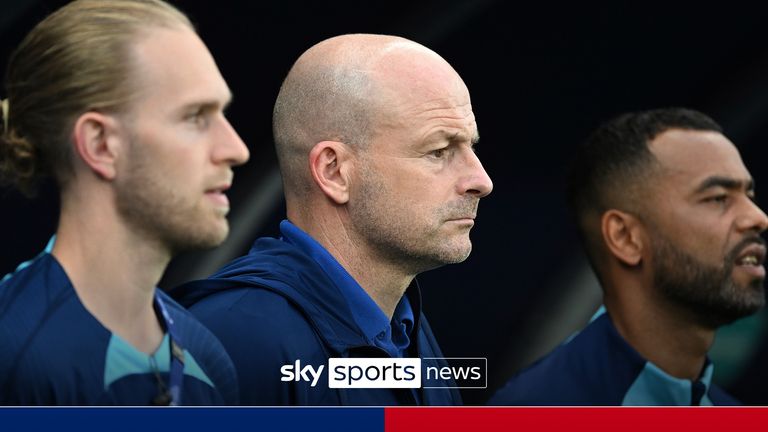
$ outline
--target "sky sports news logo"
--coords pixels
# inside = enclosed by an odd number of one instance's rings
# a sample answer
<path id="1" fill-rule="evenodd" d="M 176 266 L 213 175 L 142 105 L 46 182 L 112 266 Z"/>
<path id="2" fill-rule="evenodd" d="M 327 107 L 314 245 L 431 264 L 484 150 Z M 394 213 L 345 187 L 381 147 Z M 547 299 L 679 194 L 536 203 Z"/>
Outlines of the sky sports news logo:
<path id="1" fill-rule="evenodd" d="M 281 382 L 308 382 L 313 388 L 322 380 L 327 380 L 328 388 L 471 388 L 482 389 L 487 388 L 487 358 L 330 358 L 327 365 L 318 365 L 302 364 L 300 360 L 281 366 Z"/>

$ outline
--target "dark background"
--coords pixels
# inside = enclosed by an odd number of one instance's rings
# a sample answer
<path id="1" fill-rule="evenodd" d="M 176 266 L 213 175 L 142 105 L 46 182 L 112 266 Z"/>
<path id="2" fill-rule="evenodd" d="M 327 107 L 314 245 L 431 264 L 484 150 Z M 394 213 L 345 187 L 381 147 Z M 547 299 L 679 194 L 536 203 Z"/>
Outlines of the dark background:
<path id="1" fill-rule="evenodd" d="M 426 312 L 447 357 L 488 357 L 489 389 L 464 391 L 466 403 L 482 403 L 509 375 L 547 351 L 586 322 L 600 302 L 599 290 L 585 261 L 564 205 L 564 170 L 573 148 L 599 123 L 623 111 L 673 106 L 696 108 L 713 116 L 737 145 L 758 186 L 768 184 L 765 140 L 768 135 L 768 30 L 765 14 L 730 3 L 695 8 L 672 4 L 616 1 L 602 5 L 539 3 L 516 4 L 499 0 L 457 1 L 265 1 L 174 1 L 192 18 L 236 96 L 228 116 L 252 152 L 250 163 L 238 169 L 232 192 L 232 234 L 224 246 L 212 252 L 189 254 L 176 258 L 160 284 L 164 289 L 191 278 L 204 277 L 233 257 L 245 252 L 256 236 L 275 235 L 284 211 L 271 138 L 271 108 L 282 80 L 295 59 L 307 48 L 326 37 L 355 32 L 395 34 L 409 38 L 434 49 L 454 66 L 469 87 L 481 135 L 478 153 L 495 185 L 494 192 L 481 203 L 477 224 L 473 231 L 474 253 L 465 263 L 428 272 L 419 277 L 424 292 Z M 745 403 L 767 404 L 765 367 L 768 355 L 763 347 L 768 319 L 763 313 L 722 329 L 712 353 L 716 366 L 716 379 Z M 26 200 L 12 191 L 0 191 L 0 276 L 38 253 L 55 230 L 58 206 L 55 190 L 48 184 L 35 201 Z M 2 0 L 0 7 L 0 66 L 4 72 L 9 54 L 33 25 L 66 1 Z"/>

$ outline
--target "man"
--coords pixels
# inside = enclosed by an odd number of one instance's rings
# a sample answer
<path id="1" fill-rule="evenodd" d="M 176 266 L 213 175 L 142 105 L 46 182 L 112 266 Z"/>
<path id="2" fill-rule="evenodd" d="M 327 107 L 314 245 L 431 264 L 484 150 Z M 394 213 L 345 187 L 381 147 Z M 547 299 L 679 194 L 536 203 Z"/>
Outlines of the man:
<path id="1" fill-rule="evenodd" d="M 406 39 L 391 36 L 358 34 L 335 37 L 318 43 L 303 54 L 288 73 L 275 103 L 273 122 L 276 147 L 283 179 L 288 219 L 280 224 L 282 239 L 260 238 L 247 255 L 234 261 L 207 280 L 193 282 L 178 289 L 176 294 L 223 342 L 237 367 L 243 404 L 356 405 L 434 404 L 447 405 L 461 403 L 456 389 L 343 389 L 329 388 L 327 372 L 307 381 L 283 372 L 294 366 L 309 374 L 306 365 L 326 368 L 330 357 L 434 358 L 442 355 L 421 309 L 419 289 L 413 278 L 420 272 L 466 259 L 471 249 L 470 235 L 480 198 L 491 192 L 492 184 L 473 150 L 478 134 L 467 88 L 452 67 L 433 51 Z M 450 386 L 448 379 L 439 385 Z"/>
<path id="2" fill-rule="evenodd" d="M 246 162 L 249 152 L 222 113 L 231 95 L 212 57 L 184 14 L 160 0 L 79 0 L 66 5 L 37 25 L 18 47 L 8 65 L 0 160 L 4 179 L 29 192 L 40 175 L 52 175 L 59 186 L 61 199 L 60 219 L 52 252 L 44 253 L 0 284 L 0 404 L 86 405 L 208 404 L 237 403 L 236 375 L 231 361 L 216 338 L 187 312 L 155 287 L 170 259 L 181 250 L 219 245 L 228 233 L 226 190 L 232 182 L 232 166 Z"/>
<path id="3" fill-rule="evenodd" d="M 764 304 L 765 244 L 760 235 L 768 225 L 768 218 L 754 202 L 754 183 L 735 146 L 722 134 L 721 127 L 704 114 L 686 109 L 662 109 L 623 115 L 598 128 L 578 151 L 569 185 L 569 197 L 592 265 L 603 288 L 606 313 L 599 316 L 578 335 L 512 379 L 489 402 L 495 405 L 718 405 L 738 403 L 711 382 L 714 364 L 706 357 L 718 327 L 758 311 Z"/>

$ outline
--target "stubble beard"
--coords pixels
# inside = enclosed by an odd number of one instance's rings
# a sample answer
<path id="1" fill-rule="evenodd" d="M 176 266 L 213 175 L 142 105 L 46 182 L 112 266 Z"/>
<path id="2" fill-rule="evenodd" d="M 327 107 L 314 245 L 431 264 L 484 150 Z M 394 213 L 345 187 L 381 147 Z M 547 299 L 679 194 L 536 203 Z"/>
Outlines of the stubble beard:
<path id="1" fill-rule="evenodd" d="M 155 243 L 161 248 L 165 249 L 173 256 L 181 252 L 214 247 L 222 243 L 228 234 L 229 228 L 225 218 L 222 227 L 215 227 L 201 223 L 204 219 L 209 221 L 212 215 L 206 215 L 204 209 L 199 208 L 200 201 L 190 201 L 174 191 L 172 186 L 165 182 L 161 173 L 157 173 L 157 168 L 153 169 L 136 145 L 135 140 L 132 144 L 132 159 L 124 180 L 116 185 L 116 205 L 118 213 L 131 228 L 135 232 L 151 243 Z"/>
<path id="2" fill-rule="evenodd" d="M 469 255 L 472 248 L 468 232 L 464 234 L 454 234 L 449 238 L 441 233 L 445 220 L 457 214 L 475 213 L 477 205 L 477 199 L 448 203 L 435 210 L 427 208 L 417 203 L 411 205 L 388 189 L 381 175 L 366 167 L 361 173 L 360 180 L 362 184 L 349 209 L 355 228 L 362 239 L 379 258 L 395 264 L 409 273 L 416 274 L 447 264 L 463 262 Z"/>
<path id="3" fill-rule="evenodd" d="M 654 252 L 655 271 L 654 276 L 654 284 L 660 294 L 667 299 L 691 312 L 701 324 L 713 329 L 750 315 L 764 307 L 766 301 L 763 285 L 764 281 L 760 278 L 752 279 L 747 286 L 739 286 L 732 277 L 737 256 L 744 246 L 756 240 L 748 239 L 739 243 L 727 254 L 721 267 L 712 266 L 704 263 L 693 256 L 675 246 L 657 233 Z"/>

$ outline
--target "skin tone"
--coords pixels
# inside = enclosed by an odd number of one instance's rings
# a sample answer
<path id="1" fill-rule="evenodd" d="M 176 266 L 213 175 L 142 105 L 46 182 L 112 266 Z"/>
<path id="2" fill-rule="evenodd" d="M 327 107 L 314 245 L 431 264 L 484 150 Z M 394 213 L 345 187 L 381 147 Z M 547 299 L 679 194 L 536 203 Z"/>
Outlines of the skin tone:
<path id="1" fill-rule="evenodd" d="M 62 264 L 85 308 L 103 325 L 142 352 L 151 353 L 157 349 L 164 335 L 153 308 L 154 289 L 174 252 L 195 247 L 212 247 L 222 242 L 228 233 L 226 217 L 229 207 L 225 192 L 232 182 L 232 167 L 246 162 L 249 156 L 247 148 L 223 115 L 223 110 L 231 99 L 231 94 L 205 45 L 192 30 L 181 27 L 170 29 L 150 29 L 140 37 L 133 48 L 135 75 L 140 91 L 125 113 L 112 115 L 94 112 L 83 113 L 76 121 L 72 136 L 76 152 L 75 177 L 63 192 L 61 215 L 53 255 Z"/>
<path id="2" fill-rule="evenodd" d="M 492 183 L 473 150 L 478 134 L 467 88 L 452 67 L 435 53 L 415 43 L 394 37 L 367 35 L 348 35 L 331 39 L 310 49 L 296 64 L 308 68 L 312 62 L 337 62 L 339 67 L 355 67 L 366 72 L 372 81 L 375 94 L 369 98 L 375 103 L 373 118 L 374 138 L 363 148 L 349 146 L 343 142 L 323 141 L 316 143 L 309 153 L 309 169 L 314 186 L 302 206 L 288 198 L 288 217 L 325 247 L 356 280 L 389 318 L 416 274 L 441 265 L 463 261 L 471 251 L 470 231 L 474 224 L 479 200 L 491 192 Z M 368 56 L 364 63 L 355 57 L 355 53 Z"/>
<path id="3" fill-rule="evenodd" d="M 759 236 L 768 226 L 768 217 L 754 202 L 753 182 L 735 147 L 727 138 L 717 132 L 671 129 L 658 135 L 648 146 L 660 165 L 648 176 L 647 195 L 642 218 L 616 210 L 607 211 L 602 218 L 603 238 L 610 252 L 605 268 L 605 304 L 619 333 L 644 357 L 672 376 L 694 380 L 699 378 L 718 326 L 727 323 L 713 318 L 725 303 L 744 306 L 744 315 L 762 306 L 765 247 Z M 709 274 L 723 274 L 724 281 L 715 281 L 710 277 L 694 282 L 690 272 L 692 266 L 711 270 Z M 661 276 L 678 281 L 676 296 L 658 287 L 661 278 L 654 272 L 665 272 Z M 671 247 L 687 261 L 658 253 Z M 696 301 L 707 296 L 716 300 L 712 305 Z M 690 264 L 665 266 L 671 262 Z"/>

